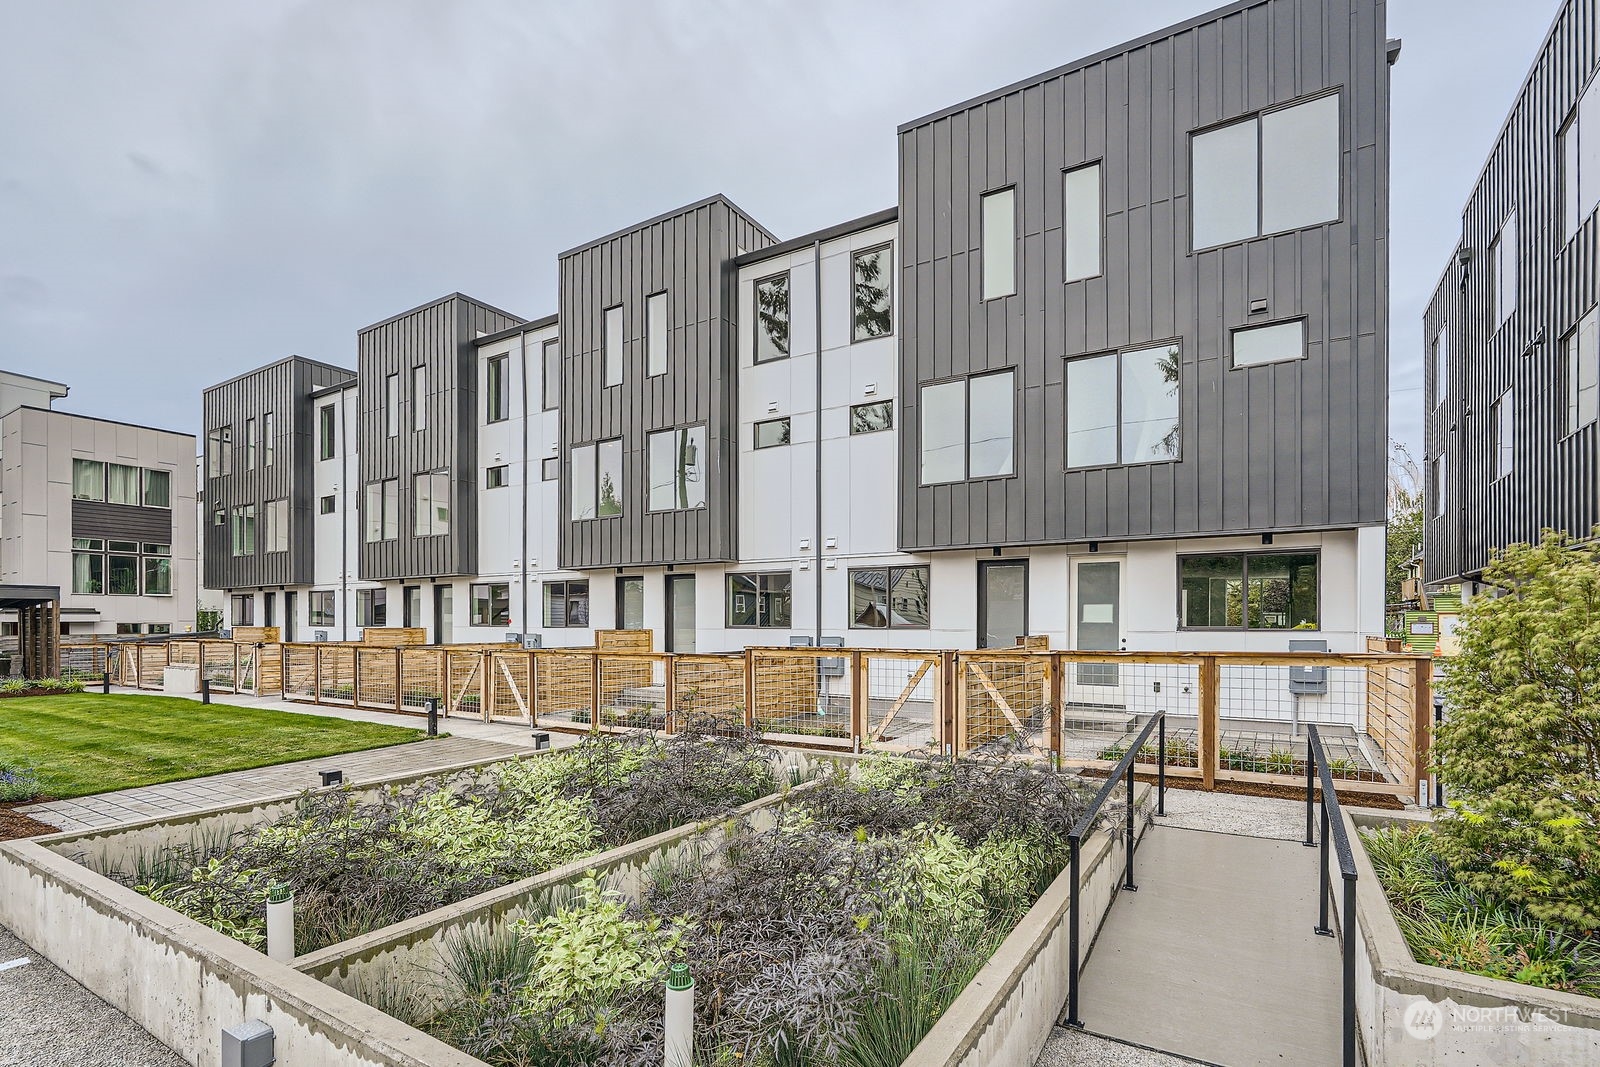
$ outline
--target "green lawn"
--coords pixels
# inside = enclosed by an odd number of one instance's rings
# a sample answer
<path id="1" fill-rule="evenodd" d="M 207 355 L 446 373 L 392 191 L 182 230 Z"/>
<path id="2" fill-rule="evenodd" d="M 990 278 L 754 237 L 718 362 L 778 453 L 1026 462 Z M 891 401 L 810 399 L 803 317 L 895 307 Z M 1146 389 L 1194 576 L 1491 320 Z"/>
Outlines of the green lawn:
<path id="1" fill-rule="evenodd" d="M 74 694 L 57 696 L 0 699 L 0 761 L 30 764 L 37 768 L 43 795 L 62 799 L 407 742 L 424 736 L 420 730 L 302 714 L 218 704 L 206 705 L 187 699 L 148 695 Z"/>

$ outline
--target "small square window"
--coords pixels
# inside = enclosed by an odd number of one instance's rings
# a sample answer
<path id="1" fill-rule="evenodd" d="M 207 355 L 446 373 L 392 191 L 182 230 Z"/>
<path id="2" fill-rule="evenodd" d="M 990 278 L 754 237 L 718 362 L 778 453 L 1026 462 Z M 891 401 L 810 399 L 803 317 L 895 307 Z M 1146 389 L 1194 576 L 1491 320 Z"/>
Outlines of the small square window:
<path id="1" fill-rule="evenodd" d="M 848 432 L 852 435 L 872 433 L 893 429 L 893 400 L 886 400 L 877 402 L 855 405 L 850 408 L 850 427 Z"/>
<path id="2" fill-rule="evenodd" d="M 319 497 L 319 513 L 324 515 L 334 513 L 336 509 L 336 496 L 331 494 Z"/>
<path id="3" fill-rule="evenodd" d="M 487 468 L 485 474 L 485 489 L 492 489 L 504 487 L 507 483 L 507 473 L 508 469 L 506 465 L 498 465 Z"/>
<path id="4" fill-rule="evenodd" d="M 541 467 L 542 481 L 557 481 L 560 476 L 560 457 L 550 457 L 542 460 Z"/>

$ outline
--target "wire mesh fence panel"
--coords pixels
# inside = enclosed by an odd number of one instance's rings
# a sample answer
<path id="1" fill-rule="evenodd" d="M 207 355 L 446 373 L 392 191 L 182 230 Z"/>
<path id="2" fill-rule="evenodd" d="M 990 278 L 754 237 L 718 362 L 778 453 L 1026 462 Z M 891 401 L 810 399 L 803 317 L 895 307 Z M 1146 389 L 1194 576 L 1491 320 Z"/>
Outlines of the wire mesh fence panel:
<path id="1" fill-rule="evenodd" d="M 355 696 L 355 647 L 348 645 L 324 645 L 316 647 L 318 659 L 317 678 L 318 697 L 321 702 L 334 703 L 353 703 Z"/>
<path id="2" fill-rule="evenodd" d="M 499 720 L 516 720 L 527 722 L 531 720 L 531 681 L 532 671 L 530 654 L 520 651 L 503 652 L 495 651 L 487 654 L 488 686 L 488 705 L 490 717 Z"/>
<path id="3" fill-rule="evenodd" d="M 688 725 L 743 729 L 745 722 L 745 657 L 741 654 L 678 654 L 670 662 L 673 678 L 673 700 L 671 729 L 676 730 Z"/>
<path id="4" fill-rule="evenodd" d="M 1308 722 L 1318 724 L 1335 777 L 1357 781 L 1387 782 L 1389 776 L 1381 758 L 1364 738 L 1368 667 L 1335 665 L 1304 667 L 1277 664 L 1224 662 L 1219 665 L 1217 770 L 1275 775 L 1301 783 L 1304 779 Z"/>
<path id="5" fill-rule="evenodd" d="M 285 699 L 292 700 L 315 701 L 317 697 L 316 686 L 316 671 L 317 651 L 314 646 L 282 645 L 282 694 Z"/>
<path id="6" fill-rule="evenodd" d="M 937 748 L 943 741 L 943 670 L 940 656 L 935 654 L 861 652 L 866 702 L 863 744 L 884 750 L 901 751 Z"/>
<path id="7" fill-rule="evenodd" d="M 830 656 L 827 652 L 759 650 L 750 651 L 752 724 L 764 734 L 819 740 L 851 742 L 854 738 L 849 657 L 841 651 Z"/>
<path id="8" fill-rule="evenodd" d="M 109 650 L 107 646 L 98 644 L 82 644 L 72 645 L 62 644 L 60 651 L 60 667 L 59 676 L 63 679 L 85 682 L 101 680 L 105 675 Z"/>
<path id="9" fill-rule="evenodd" d="M 200 660 L 201 676 L 213 690 L 236 691 L 236 680 L 238 647 L 231 642 L 201 641 L 200 646 Z"/>
<path id="10" fill-rule="evenodd" d="M 353 648 L 355 684 L 353 698 L 358 706 L 382 710 L 396 710 L 398 706 L 399 683 L 395 650 L 390 648 L 358 648 Z"/>
<path id="11" fill-rule="evenodd" d="M 998 755 L 1014 752 L 1035 755 L 1047 754 L 1051 747 L 1052 710 L 1050 690 L 1052 682 L 1050 654 L 1032 652 L 1002 654 L 987 652 L 957 653 L 957 691 L 958 695 L 956 752 Z"/>
<path id="12" fill-rule="evenodd" d="M 262 645 L 236 645 L 234 651 L 235 666 L 234 689 L 235 693 L 256 693 L 258 684 L 258 665 Z"/>
<path id="13" fill-rule="evenodd" d="M 598 657 L 599 695 L 599 725 L 604 728 L 667 730 L 667 671 L 669 660 L 661 655 L 599 653 Z"/>
<path id="14" fill-rule="evenodd" d="M 475 649 L 447 648 L 443 650 L 447 666 L 449 683 L 445 707 L 448 715 L 483 719 L 483 691 L 485 684 L 484 653 Z"/>
<path id="15" fill-rule="evenodd" d="M 592 726 L 593 696 L 593 653 L 586 651 L 541 651 L 534 654 L 537 720 L 542 725 Z"/>
<path id="16" fill-rule="evenodd" d="M 437 700 L 441 711 L 447 707 L 446 651 L 440 648 L 412 646 L 402 646 L 397 649 L 401 710 L 418 713 L 426 713 L 430 700 Z"/>
<path id="17" fill-rule="evenodd" d="M 1144 726 L 1159 712 L 1167 715 L 1167 763 L 1170 768 L 1198 768 L 1199 669 L 1195 664 L 1148 662 L 1125 657 L 1096 660 L 1069 655 L 1061 659 L 1058 678 L 1059 752 L 1064 764 L 1120 760 Z M 1159 746 L 1153 737 L 1136 755 L 1135 763 L 1153 765 L 1159 758 Z"/>

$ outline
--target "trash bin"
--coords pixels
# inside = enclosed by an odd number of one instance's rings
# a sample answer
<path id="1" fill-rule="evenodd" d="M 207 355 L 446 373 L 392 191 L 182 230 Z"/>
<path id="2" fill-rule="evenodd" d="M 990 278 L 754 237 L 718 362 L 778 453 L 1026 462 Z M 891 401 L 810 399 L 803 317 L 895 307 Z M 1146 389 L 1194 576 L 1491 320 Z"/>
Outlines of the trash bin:
<path id="1" fill-rule="evenodd" d="M 163 691 L 168 694 L 193 694 L 199 692 L 199 676 L 200 668 L 196 665 L 168 665 L 163 668 Z"/>

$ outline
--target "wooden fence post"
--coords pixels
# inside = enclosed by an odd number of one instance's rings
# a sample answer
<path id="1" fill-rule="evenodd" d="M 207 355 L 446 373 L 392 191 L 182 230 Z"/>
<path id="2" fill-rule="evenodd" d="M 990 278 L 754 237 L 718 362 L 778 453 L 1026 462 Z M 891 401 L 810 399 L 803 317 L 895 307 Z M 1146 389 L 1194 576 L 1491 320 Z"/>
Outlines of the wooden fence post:
<path id="1" fill-rule="evenodd" d="M 479 682 L 480 704 L 480 712 L 482 721 L 487 724 L 492 720 L 490 702 L 492 691 L 490 672 L 494 669 L 493 651 L 485 649 L 480 653 L 481 657 Z"/>
<path id="2" fill-rule="evenodd" d="M 870 714 L 870 684 L 869 680 L 870 658 L 858 650 L 850 650 L 849 659 L 850 676 L 852 680 L 851 693 L 851 712 L 853 747 L 859 752 L 869 734 Z"/>
<path id="3" fill-rule="evenodd" d="M 1214 790 L 1219 757 L 1219 701 L 1220 671 L 1217 659 L 1213 656 L 1201 657 L 1199 668 L 1199 761 L 1201 766 L 1203 788 L 1208 791 Z"/>
<path id="4" fill-rule="evenodd" d="M 1058 767 L 1062 750 L 1062 718 L 1063 712 L 1060 697 L 1063 688 L 1062 681 L 1062 666 L 1059 654 L 1051 653 L 1046 656 L 1044 679 L 1044 698 L 1047 718 L 1046 729 L 1048 745 Z"/>
<path id="5" fill-rule="evenodd" d="M 313 702 L 318 705 L 322 705 L 322 691 L 321 674 L 323 645 L 312 645 L 313 659 Z"/>
<path id="6" fill-rule="evenodd" d="M 596 648 L 590 651 L 591 661 L 590 726 L 592 732 L 598 732 L 600 728 L 601 690 L 603 679 L 600 650 Z"/>
<path id="7" fill-rule="evenodd" d="M 934 740 L 943 750 L 948 747 L 953 752 L 954 737 L 953 724 L 955 661 L 955 652 L 943 649 L 939 654 L 939 676 L 936 688 L 936 705 L 933 716 L 934 724 Z"/>
<path id="8" fill-rule="evenodd" d="M 744 651 L 744 687 L 745 691 L 744 724 L 747 730 L 754 730 L 754 703 L 756 692 L 754 660 L 753 652 L 748 646 Z"/>
<path id="9" fill-rule="evenodd" d="M 536 727 L 538 723 L 539 697 L 538 670 L 538 654 L 532 650 L 524 650 L 528 660 L 528 689 L 526 701 L 528 709 L 530 726 Z"/>
<path id="10" fill-rule="evenodd" d="M 1412 785 L 1414 798 L 1426 808 L 1430 799 L 1423 796 L 1421 787 L 1429 781 L 1430 773 L 1432 734 L 1432 676 L 1433 662 L 1431 658 L 1419 657 L 1414 661 L 1413 672 L 1414 724 L 1412 734 L 1414 779 Z"/>
<path id="11" fill-rule="evenodd" d="M 353 649 L 352 701 L 352 705 L 357 707 L 361 706 L 362 699 L 361 670 L 362 666 L 361 655 L 364 650 L 360 647 Z"/>
<path id="12" fill-rule="evenodd" d="M 670 735 L 675 732 L 675 716 L 676 694 L 675 669 L 675 655 L 668 653 L 662 657 L 665 667 L 664 690 L 663 729 L 665 733 Z"/>

